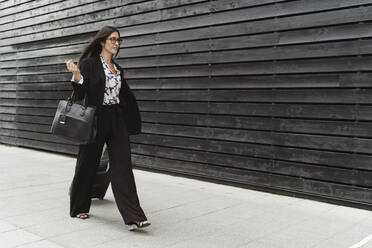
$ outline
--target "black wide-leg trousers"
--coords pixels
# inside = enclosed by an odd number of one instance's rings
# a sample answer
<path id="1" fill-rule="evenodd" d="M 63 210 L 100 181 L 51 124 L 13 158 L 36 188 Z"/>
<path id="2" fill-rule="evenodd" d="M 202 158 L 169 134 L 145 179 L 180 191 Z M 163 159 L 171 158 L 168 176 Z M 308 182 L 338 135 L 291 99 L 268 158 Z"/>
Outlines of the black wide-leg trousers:
<path id="1" fill-rule="evenodd" d="M 113 105 L 105 105 L 98 109 L 97 114 L 97 136 L 95 142 L 84 145 L 80 145 L 77 158 L 74 177 L 72 182 L 70 196 L 70 216 L 73 217 L 80 213 L 88 213 L 90 209 L 91 203 L 90 195 L 95 174 L 101 158 L 104 143 L 106 143 L 108 149 L 110 169 L 111 185 L 117 206 L 125 224 L 131 224 L 137 221 L 143 221 L 147 219 L 140 205 L 133 173 L 132 169 L 130 143 L 127 128 L 123 116 L 121 107 L 117 104 Z"/>

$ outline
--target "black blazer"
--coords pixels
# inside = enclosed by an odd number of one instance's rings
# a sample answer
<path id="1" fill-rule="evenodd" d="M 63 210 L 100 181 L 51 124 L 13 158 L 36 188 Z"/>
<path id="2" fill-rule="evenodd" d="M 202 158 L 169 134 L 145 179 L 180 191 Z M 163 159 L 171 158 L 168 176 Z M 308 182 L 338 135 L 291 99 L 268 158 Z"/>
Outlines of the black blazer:
<path id="1" fill-rule="evenodd" d="M 87 105 L 91 105 L 96 106 L 98 110 L 102 106 L 104 95 L 105 85 L 106 79 L 102 63 L 99 55 L 83 59 L 80 64 L 80 72 L 84 79 L 83 85 L 72 82 L 71 83 L 75 91 L 77 100 L 82 100 L 87 92 Z M 141 131 L 141 117 L 135 96 L 129 87 L 124 78 L 123 68 L 114 61 L 113 62 L 121 72 L 121 87 L 119 95 L 120 105 L 123 109 L 124 117 L 128 130 L 129 135 L 139 134 Z"/>

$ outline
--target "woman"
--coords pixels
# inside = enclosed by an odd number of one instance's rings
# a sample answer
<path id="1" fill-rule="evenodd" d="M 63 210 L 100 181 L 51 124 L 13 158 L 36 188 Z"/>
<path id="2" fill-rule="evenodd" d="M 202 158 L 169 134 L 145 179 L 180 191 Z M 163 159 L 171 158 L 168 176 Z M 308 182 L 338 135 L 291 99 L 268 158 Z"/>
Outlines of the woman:
<path id="1" fill-rule="evenodd" d="M 94 142 L 79 146 L 76 167 L 70 194 L 70 216 L 84 219 L 89 218 L 89 211 L 91 203 L 90 192 L 93 181 L 101 156 L 104 143 L 106 143 L 108 148 L 112 189 L 116 203 L 126 225 L 130 225 L 130 231 L 150 225 L 140 205 L 137 193 L 132 167 L 129 134 L 139 134 L 141 129 L 141 120 L 137 104 L 134 96 L 124 79 L 122 69 L 113 59 L 113 55 L 117 55 L 119 51 L 121 40 L 119 31 L 115 27 L 104 26 L 82 52 L 77 65 L 70 60 L 66 62 L 66 67 L 73 74 L 72 83 L 77 99 L 81 99 L 86 95 L 88 105 L 97 106 L 97 134 Z"/>

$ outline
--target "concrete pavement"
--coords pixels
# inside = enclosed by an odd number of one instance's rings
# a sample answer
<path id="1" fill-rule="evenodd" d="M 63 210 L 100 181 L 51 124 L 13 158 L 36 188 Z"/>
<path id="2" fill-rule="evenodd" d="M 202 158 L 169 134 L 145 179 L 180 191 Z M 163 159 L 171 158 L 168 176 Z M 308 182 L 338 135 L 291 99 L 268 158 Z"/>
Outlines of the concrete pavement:
<path id="1" fill-rule="evenodd" d="M 372 212 L 370 211 L 267 193 L 140 170 L 134 170 L 138 192 L 142 206 L 152 224 L 149 228 L 135 232 L 127 231 L 115 204 L 110 187 L 104 200 L 94 200 L 91 209 L 91 218 L 84 220 L 69 217 L 69 207 L 68 188 L 74 172 L 75 158 L 29 149 L 0 145 L 0 247 L 47 248 L 75 247 L 80 248 L 90 247 L 99 248 L 164 247 L 175 248 L 216 247 L 241 248 L 356 248 L 372 248 L 372 241 L 367 243 L 372 237 Z"/>

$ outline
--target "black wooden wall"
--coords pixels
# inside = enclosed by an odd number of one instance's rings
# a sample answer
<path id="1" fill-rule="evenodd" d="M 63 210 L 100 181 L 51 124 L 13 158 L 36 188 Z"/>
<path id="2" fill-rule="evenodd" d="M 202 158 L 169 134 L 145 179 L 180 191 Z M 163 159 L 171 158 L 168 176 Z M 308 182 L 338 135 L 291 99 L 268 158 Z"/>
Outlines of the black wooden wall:
<path id="1" fill-rule="evenodd" d="M 71 91 L 69 80 L 71 76 L 65 68 L 65 61 L 71 58 L 76 61 L 82 48 L 103 25 L 116 25 L 125 39 L 117 60 L 125 69 L 125 75 L 139 102 L 143 120 L 143 134 L 131 137 L 133 161 L 139 167 L 152 168 L 242 184 L 300 193 L 357 203 L 365 206 L 372 205 L 372 41 L 372 0 L 148 0 L 97 1 L 93 0 L 68 1 L 52 0 L 2 0 L 0 6 L 0 143 L 15 145 L 71 154 L 76 154 L 76 145 L 55 138 L 48 132 L 59 99 L 67 98 Z"/>

